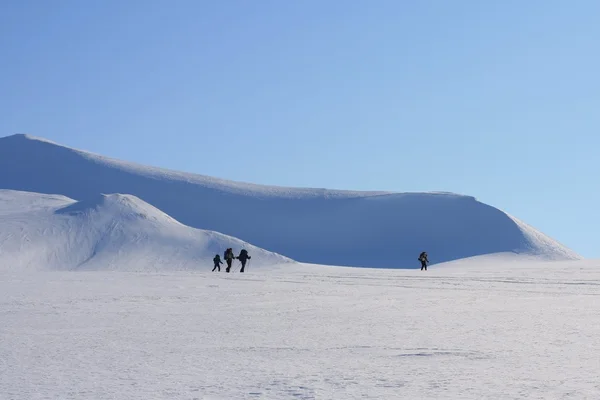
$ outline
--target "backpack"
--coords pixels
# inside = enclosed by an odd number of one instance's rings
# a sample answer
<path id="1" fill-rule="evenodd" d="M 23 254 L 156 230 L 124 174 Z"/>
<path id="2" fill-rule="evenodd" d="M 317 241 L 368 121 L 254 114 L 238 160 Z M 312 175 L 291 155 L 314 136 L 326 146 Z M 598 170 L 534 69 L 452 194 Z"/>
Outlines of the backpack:
<path id="1" fill-rule="evenodd" d="M 247 256 L 248 254 L 247 250 L 243 249 L 242 249 L 240 253 L 240 256 Z"/>

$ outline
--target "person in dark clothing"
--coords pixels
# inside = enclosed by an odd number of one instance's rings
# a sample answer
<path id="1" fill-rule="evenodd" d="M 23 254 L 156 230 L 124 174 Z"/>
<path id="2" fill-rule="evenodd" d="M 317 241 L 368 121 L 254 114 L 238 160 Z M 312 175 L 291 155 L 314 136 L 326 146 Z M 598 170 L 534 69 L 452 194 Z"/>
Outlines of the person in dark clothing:
<path id="1" fill-rule="evenodd" d="M 249 256 L 247 250 L 243 249 L 242 249 L 238 257 L 237 258 L 241 263 L 242 265 L 240 271 L 242 273 L 244 272 L 245 266 L 248 259 L 251 259 L 251 256 Z"/>
<path id="2" fill-rule="evenodd" d="M 429 263 L 426 252 L 422 252 L 419 257 L 419 261 L 421 261 L 421 270 L 427 270 L 427 264 Z"/>
<path id="3" fill-rule="evenodd" d="M 225 252 L 224 255 L 225 261 L 227 264 L 226 272 L 229 273 L 231 268 L 233 259 L 235 258 L 234 255 L 232 248 L 228 248 Z"/>
<path id="4" fill-rule="evenodd" d="M 218 268 L 219 273 L 220 271 L 220 266 L 222 263 L 221 259 L 220 258 L 219 254 L 216 254 L 213 260 L 214 264 L 214 267 L 212 271 L 213 272 Z"/>

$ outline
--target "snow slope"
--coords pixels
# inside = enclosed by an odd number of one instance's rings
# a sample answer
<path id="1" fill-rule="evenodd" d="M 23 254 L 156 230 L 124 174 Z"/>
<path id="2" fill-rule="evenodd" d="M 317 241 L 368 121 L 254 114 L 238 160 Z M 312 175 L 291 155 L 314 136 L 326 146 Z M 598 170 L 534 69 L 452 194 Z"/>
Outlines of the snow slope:
<path id="1" fill-rule="evenodd" d="M 184 270 L 212 270 L 214 254 L 222 254 L 226 248 L 233 247 L 236 256 L 244 246 L 252 257 L 248 267 L 252 269 L 275 265 L 290 264 L 292 260 L 274 253 L 260 249 L 238 239 L 218 233 L 191 228 L 180 223 L 161 211 L 134 196 L 117 194 L 104 195 L 100 194 L 78 202 L 65 197 L 7 190 L 0 190 L 0 270 L 95 270 L 145 271 Z M 234 270 L 239 268 L 239 261 L 234 261 Z"/>
<path id="2" fill-rule="evenodd" d="M 38 399 L 54 400 L 241 399 L 330 399 L 334 400 L 373 399 L 600 399 L 598 372 L 600 345 L 600 314 L 597 300 L 600 295 L 600 261 L 594 260 L 543 263 L 483 256 L 471 263 L 460 261 L 427 270 L 382 270 L 294 265 L 284 270 L 258 270 L 246 275 L 203 272 L 141 273 L 93 271 L 84 273 L 0 273 L 0 399 Z"/>
<path id="3" fill-rule="evenodd" d="M 138 165 L 77 150 L 27 135 L 14 135 L 0 139 L 0 188 L 64 195 L 77 200 L 96 199 L 99 193 L 128 193 L 140 198 L 189 226 L 216 231 L 249 241 L 256 245 L 303 262 L 337 265 L 402 268 L 418 267 L 417 255 L 425 249 L 434 263 L 499 252 L 512 252 L 554 260 L 579 259 L 579 255 L 549 237 L 500 210 L 478 201 L 473 197 L 447 193 L 401 193 L 344 191 L 320 189 L 275 187 L 228 181 L 205 176 Z"/>

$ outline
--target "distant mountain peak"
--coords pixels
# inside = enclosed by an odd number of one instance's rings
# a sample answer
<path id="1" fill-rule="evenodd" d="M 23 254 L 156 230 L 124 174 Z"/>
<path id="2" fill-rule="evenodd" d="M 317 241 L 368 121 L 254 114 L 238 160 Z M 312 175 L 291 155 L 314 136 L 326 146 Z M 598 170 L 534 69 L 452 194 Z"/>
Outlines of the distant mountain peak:
<path id="1" fill-rule="evenodd" d="M 20 140 L 35 141 L 58 145 L 58 144 L 48 139 L 41 137 L 25 133 L 17 133 L 0 139 L 0 140 L 4 139 L 11 140 Z"/>

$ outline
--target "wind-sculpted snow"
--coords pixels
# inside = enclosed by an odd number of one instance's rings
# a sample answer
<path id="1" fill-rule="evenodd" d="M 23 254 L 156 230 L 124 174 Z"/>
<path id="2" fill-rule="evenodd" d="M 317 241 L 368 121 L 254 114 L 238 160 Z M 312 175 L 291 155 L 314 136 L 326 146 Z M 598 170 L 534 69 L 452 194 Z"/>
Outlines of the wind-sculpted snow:
<path id="1" fill-rule="evenodd" d="M 248 266 L 249 270 L 266 266 L 294 263 L 290 259 L 259 248 L 235 238 L 218 233 L 191 228 L 180 223 L 161 211 L 134 196 L 117 194 L 101 195 L 78 202 L 62 196 L 51 196 L 0 189 L 0 269 L 17 271 L 33 269 L 68 270 L 76 269 L 85 270 L 157 271 L 172 270 L 212 270 L 212 258 L 231 246 L 237 254 L 245 247 L 253 258 Z M 238 261 L 234 261 L 234 270 L 239 269 Z"/>
<path id="2" fill-rule="evenodd" d="M 580 259 L 579 255 L 547 236 L 498 209 L 482 203 L 472 197 L 449 193 L 402 193 L 345 191 L 321 189 L 276 187 L 228 181 L 200 175 L 143 166 L 73 149 L 25 135 L 16 135 L 0 139 L 0 187 L 10 189 L 62 195 L 82 201 L 94 200 L 101 193 L 125 193 L 134 195 L 188 226 L 215 231 L 236 237 L 299 261 L 323 264 L 393 268 L 418 268 L 417 256 L 422 251 L 427 251 L 433 263 L 448 261 L 485 254 L 509 252 L 549 259 Z"/>

